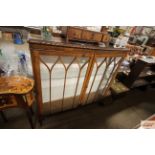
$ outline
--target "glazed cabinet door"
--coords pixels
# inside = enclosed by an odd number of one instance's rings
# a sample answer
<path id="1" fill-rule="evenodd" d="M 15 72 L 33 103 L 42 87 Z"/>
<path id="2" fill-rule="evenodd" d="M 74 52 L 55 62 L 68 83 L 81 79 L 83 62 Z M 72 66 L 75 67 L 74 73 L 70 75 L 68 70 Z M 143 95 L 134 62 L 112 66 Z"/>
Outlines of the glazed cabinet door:
<path id="1" fill-rule="evenodd" d="M 96 54 L 95 55 L 93 62 L 93 68 L 92 72 L 90 76 L 90 78 L 86 91 L 85 95 L 82 101 L 82 104 L 88 104 L 96 101 L 105 96 L 106 96 L 113 81 L 116 75 L 118 69 L 123 59 L 121 55 L 120 56 L 114 55 L 108 56 L 105 51 L 104 53 L 100 53 Z"/>
<path id="2" fill-rule="evenodd" d="M 57 51 L 59 50 L 58 48 L 56 52 L 49 51 L 47 52 L 40 52 L 39 56 L 40 72 L 41 89 L 42 103 L 43 103 L 42 107 L 43 113 L 53 113 L 63 111 L 70 109 L 75 108 L 81 104 L 80 97 L 83 93 L 83 88 L 86 84 L 87 80 L 86 79 L 90 71 L 93 57 L 92 54 L 87 54 L 87 51 L 84 55 L 79 52 L 75 52 L 77 53 L 73 55 L 65 49 L 65 56 L 63 51 Z"/>

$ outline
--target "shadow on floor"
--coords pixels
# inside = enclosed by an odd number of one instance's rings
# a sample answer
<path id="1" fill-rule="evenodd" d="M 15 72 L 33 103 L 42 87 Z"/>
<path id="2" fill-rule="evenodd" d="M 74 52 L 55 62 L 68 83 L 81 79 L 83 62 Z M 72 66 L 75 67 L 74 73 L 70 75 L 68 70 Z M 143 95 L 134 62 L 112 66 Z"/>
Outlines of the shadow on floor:
<path id="1" fill-rule="evenodd" d="M 43 122 L 43 126 L 40 126 L 38 122 L 35 128 L 52 129 L 107 129 L 128 129 L 133 128 L 143 120 L 155 113 L 155 89 L 150 89 L 146 91 L 144 91 L 136 90 L 132 91 L 125 96 L 120 98 L 116 100 L 112 103 L 105 103 L 100 105 L 98 104 L 92 104 L 73 110 L 68 111 L 45 117 Z M 3 129 L 7 128 L 16 129 L 21 128 L 19 129 L 26 128 L 30 128 L 30 126 L 25 113 L 20 109 L 15 109 L 17 108 L 5 111 L 5 113 L 9 121 L 5 123 L 1 120 L 0 121 L 0 128 L 4 128 Z"/>

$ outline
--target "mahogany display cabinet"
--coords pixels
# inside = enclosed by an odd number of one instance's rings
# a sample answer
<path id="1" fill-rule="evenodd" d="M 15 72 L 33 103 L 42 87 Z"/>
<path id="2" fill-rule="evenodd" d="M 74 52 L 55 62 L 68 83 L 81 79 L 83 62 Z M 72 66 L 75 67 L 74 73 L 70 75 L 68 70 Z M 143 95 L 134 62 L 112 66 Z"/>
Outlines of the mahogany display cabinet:
<path id="1" fill-rule="evenodd" d="M 31 53 L 32 62 L 34 78 L 35 80 L 36 98 L 38 106 L 38 112 L 40 120 L 44 114 L 51 113 L 61 112 L 69 109 L 73 109 L 83 105 L 93 103 L 97 101 L 107 95 L 110 87 L 124 58 L 126 57 L 128 50 L 126 49 L 102 48 L 97 46 L 87 45 L 74 44 L 62 42 L 55 42 L 39 40 L 29 40 L 29 44 Z"/>

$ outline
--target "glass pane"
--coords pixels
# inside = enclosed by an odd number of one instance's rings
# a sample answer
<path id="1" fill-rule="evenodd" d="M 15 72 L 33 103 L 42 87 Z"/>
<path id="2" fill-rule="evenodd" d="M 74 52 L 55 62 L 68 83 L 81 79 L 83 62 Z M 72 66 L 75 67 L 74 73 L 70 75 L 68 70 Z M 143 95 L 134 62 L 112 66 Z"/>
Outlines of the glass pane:
<path id="1" fill-rule="evenodd" d="M 40 66 L 41 68 L 41 82 L 43 99 L 44 105 L 46 102 L 46 109 L 52 112 L 52 113 L 57 112 L 62 110 L 70 109 L 77 106 L 79 103 L 79 95 L 80 95 L 88 65 L 88 58 L 83 58 L 67 57 L 47 56 L 41 56 L 41 61 L 43 61 Z M 51 74 L 51 95 L 50 92 L 50 72 Z M 79 80 L 78 82 L 78 78 L 79 74 L 80 74 Z M 65 73 L 66 75 L 66 83 L 65 80 Z M 63 92 L 64 94 L 64 101 L 63 98 Z M 81 72 L 80 73 L 80 68 L 81 68 Z M 51 101 L 50 98 L 50 94 L 51 96 Z M 74 104 L 73 106 L 73 102 L 74 100 Z M 75 94 L 75 99 L 74 97 Z"/>
<path id="2" fill-rule="evenodd" d="M 102 77 L 105 70 L 106 66 L 105 58 L 97 58 L 96 62 L 94 66 L 92 74 L 90 80 L 88 87 L 86 92 L 87 94 L 85 98 L 85 104 L 87 104 L 93 102 L 93 101 L 95 97 L 96 92 L 100 83 Z M 98 71 L 97 68 L 97 64 L 98 66 Z M 96 77 L 95 75 L 96 73 Z"/>
<path id="3" fill-rule="evenodd" d="M 41 79 L 42 94 L 43 103 L 49 102 L 50 101 L 49 88 L 49 72 L 47 68 L 44 64 L 41 63 L 40 65 Z"/>
<path id="4" fill-rule="evenodd" d="M 65 71 L 64 67 L 61 62 L 58 62 L 55 66 L 52 71 L 51 78 L 52 76 L 51 81 L 51 98 L 52 102 L 51 109 L 53 111 L 61 111 L 62 107 L 62 103 L 63 93 L 64 85 Z"/>
<path id="5" fill-rule="evenodd" d="M 81 92 L 82 88 L 86 73 L 88 66 L 88 58 L 80 58 L 80 66 L 81 70 L 80 74 L 79 83 L 77 89 L 77 93 L 76 94 L 74 106 L 73 105 L 74 108 L 78 106 L 79 104 L 79 99 Z"/>
<path id="6" fill-rule="evenodd" d="M 64 98 L 65 96 L 64 104 L 63 108 L 65 109 L 69 109 L 72 108 L 73 104 L 73 98 L 75 93 L 78 77 L 79 72 L 79 68 L 78 64 L 74 63 L 75 64 L 72 64 L 68 70 L 67 74 L 66 83 L 65 91 L 65 95 Z"/>

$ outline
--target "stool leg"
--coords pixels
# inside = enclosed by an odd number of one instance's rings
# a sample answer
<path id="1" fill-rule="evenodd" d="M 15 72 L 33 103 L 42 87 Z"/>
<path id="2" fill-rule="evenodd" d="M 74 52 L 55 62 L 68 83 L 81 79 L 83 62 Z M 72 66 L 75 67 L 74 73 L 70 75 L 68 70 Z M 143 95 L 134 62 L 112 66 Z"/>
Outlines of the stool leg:
<path id="1" fill-rule="evenodd" d="M 34 129 L 34 125 L 33 122 L 30 108 L 27 108 L 26 111 L 28 119 L 32 129 Z"/>
<path id="2" fill-rule="evenodd" d="M 4 113 L 2 112 L 4 111 L 0 111 L 0 113 L 4 121 L 7 122 L 8 121 Z"/>

